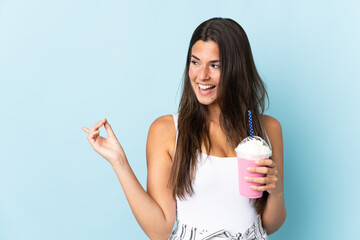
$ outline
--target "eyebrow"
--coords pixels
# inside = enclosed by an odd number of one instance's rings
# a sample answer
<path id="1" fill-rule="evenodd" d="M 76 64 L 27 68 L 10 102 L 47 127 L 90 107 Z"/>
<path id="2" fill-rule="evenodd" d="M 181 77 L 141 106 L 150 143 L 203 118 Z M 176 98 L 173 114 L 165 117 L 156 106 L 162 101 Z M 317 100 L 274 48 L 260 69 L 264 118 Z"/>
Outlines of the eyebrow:
<path id="1" fill-rule="evenodd" d="M 212 63 L 216 63 L 221 61 L 219 60 L 212 60 L 208 62 Z M 193 55 L 190 56 L 200 61 L 201 60 L 197 57 Z"/>

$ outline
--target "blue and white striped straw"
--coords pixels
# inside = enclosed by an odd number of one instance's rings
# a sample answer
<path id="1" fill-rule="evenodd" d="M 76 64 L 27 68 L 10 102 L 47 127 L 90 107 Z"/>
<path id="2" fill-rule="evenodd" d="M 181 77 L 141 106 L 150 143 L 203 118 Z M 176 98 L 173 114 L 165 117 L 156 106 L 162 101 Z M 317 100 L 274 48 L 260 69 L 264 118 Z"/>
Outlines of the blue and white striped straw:
<path id="1" fill-rule="evenodd" d="M 251 110 L 248 110 L 249 123 L 250 129 L 250 134 L 252 140 L 253 138 L 253 130 L 252 121 Z"/>

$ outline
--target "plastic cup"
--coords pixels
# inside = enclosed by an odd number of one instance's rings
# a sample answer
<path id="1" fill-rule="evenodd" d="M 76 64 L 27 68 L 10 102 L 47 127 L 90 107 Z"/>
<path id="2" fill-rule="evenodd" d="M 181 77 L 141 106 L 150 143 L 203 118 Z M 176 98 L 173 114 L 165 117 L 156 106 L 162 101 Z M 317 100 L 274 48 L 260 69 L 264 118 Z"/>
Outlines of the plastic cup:
<path id="1" fill-rule="evenodd" d="M 250 188 L 251 185 L 260 186 L 264 184 L 249 182 L 244 179 L 246 176 L 251 177 L 264 177 L 264 174 L 249 172 L 248 173 L 247 168 L 252 167 L 259 167 L 255 162 L 257 160 L 267 159 L 272 156 L 272 151 L 264 140 L 258 136 L 254 136 L 253 138 L 249 137 L 245 138 L 239 145 L 236 149 L 235 149 L 237 153 L 238 167 L 239 187 L 239 191 L 242 196 L 249 198 L 258 198 L 262 197 L 263 193 L 262 191 L 257 191 Z M 246 146 L 244 145 L 241 150 L 239 147 L 244 144 L 248 144 Z"/>

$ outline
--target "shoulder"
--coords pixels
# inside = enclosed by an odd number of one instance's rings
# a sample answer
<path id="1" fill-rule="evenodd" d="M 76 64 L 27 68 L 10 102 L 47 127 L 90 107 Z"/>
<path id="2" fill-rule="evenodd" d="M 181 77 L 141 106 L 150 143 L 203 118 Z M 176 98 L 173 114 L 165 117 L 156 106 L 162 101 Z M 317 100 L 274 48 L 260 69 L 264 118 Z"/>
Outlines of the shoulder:
<path id="1" fill-rule="evenodd" d="M 162 149 L 162 151 L 166 151 L 171 157 L 172 158 L 174 147 L 176 139 L 176 130 L 175 128 L 174 119 L 172 115 L 165 115 L 159 117 L 153 121 L 149 129 L 148 136 L 148 147 L 153 148 L 155 148 L 159 150 Z"/>
<path id="2" fill-rule="evenodd" d="M 281 131 L 281 125 L 279 121 L 275 118 L 271 116 L 267 115 L 262 115 L 262 121 L 266 131 Z"/>
<path id="3" fill-rule="evenodd" d="M 262 115 L 262 119 L 265 129 L 266 132 L 271 143 L 273 151 L 273 158 L 278 164 L 282 164 L 283 154 L 283 143 L 282 130 L 281 125 L 279 121 L 273 117 L 266 115 Z"/>
<path id="4" fill-rule="evenodd" d="M 282 147 L 282 129 L 281 125 L 279 121 L 273 117 L 266 115 L 262 115 L 262 121 L 265 128 L 265 130 L 273 147 L 280 146 L 278 147 Z"/>
<path id="5" fill-rule="evenodd" d="M 172 115 L 163 115 L 165 116 L 161 116 L 154 120 L 152 124 L 151 125 L 149 130 L 153 132 L 159 132 L 166 133 L 170 132 L 175 131 L 175 129 L 174 120 Z"/>

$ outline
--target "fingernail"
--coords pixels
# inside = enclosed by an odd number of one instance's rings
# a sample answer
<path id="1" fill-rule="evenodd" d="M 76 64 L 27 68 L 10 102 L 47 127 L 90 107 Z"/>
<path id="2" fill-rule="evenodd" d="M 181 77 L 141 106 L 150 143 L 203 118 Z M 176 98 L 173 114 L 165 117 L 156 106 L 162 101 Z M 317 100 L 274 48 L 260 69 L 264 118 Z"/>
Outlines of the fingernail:
<path id="1" fill-rule="evenodd" d="M 248 166 L 247 171 L 251 171 L 251 167 L 249 167 Z"/>
<path id="2" fill-rule="evenodd" d="M 249 180 L 249 177 L 244 177 L 245 180 Z"/>
<path id="3" fill-rule="evenodd" d="M 260 160 L 256 160 L 255 162 L 256 164 L 260 164 L 262 162 Z"/>

